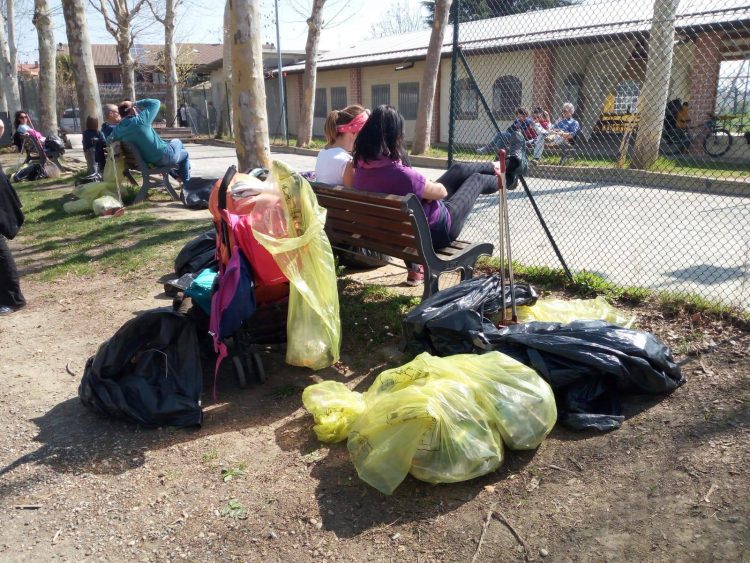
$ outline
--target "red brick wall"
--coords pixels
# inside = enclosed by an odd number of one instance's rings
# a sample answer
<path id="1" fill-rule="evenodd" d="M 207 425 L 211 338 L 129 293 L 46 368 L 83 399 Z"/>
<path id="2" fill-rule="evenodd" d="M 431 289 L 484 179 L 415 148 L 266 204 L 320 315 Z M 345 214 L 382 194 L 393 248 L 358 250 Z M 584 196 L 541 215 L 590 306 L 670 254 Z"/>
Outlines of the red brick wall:
<path id="1" fill-rule="evenodd" d="M 555 53 L 553 49 L 548 48 L 534 50 L 534 67 L 532 101 L 532 107 L 540 106 L 550 111 L 553 103 L 554 87 L 554 63 Z"/>
<path id="2" fill-rule="evenodd" d="M 362 104 L 362 91 L 361 68 L 360 67 L 350 69 L 349 78 L 349 104 Z"/>

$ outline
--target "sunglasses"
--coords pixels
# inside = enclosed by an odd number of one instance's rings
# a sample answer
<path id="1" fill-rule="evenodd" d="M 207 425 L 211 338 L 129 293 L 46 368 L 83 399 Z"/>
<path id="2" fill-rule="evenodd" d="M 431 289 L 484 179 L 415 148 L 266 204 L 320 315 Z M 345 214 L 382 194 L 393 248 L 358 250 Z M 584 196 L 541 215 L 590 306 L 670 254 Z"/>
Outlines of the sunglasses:
<path id="1" fill-rule="evenodd" d="M 28 116 L 26 115 L 23 115 L 19 116 L 19 119 L 28 119 Z"/>

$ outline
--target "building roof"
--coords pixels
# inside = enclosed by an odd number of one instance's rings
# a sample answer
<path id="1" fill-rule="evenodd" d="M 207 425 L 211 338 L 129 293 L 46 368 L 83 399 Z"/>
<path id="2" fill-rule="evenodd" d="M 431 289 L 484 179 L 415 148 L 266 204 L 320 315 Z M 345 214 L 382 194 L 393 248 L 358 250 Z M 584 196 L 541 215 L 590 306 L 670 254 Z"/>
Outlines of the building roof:
<path id="1" fill-rule="evenodd" d="M 221 43 L 210 44 L 200 43 L 177 43 L 177 53 L 188 51 L 192 53 L 191 60 L 197 66 L 202 66 L 222 58 L 223 47 Z M 119 67 L 120 63 L 115 44 L 91 44 L 94 67 Z M 154 65 L 157 56 L 164 48 L 164 44 L 135 44 L 132 51 L 135 58 L 144 65 Z M 68 45 L 60 44 L 61 50 L 66 53 L 68 52 Z"/>
<path id="2" fill-rule="evenodd" d="M 25 74 L 29 76 L 34 76 L 38 77 L 40 73 L 40 66 L 38 62 L 33 63 L 18 63 L 17 68 L 18 73 Z"/>
<path id="3" fill-rule="evenodd" d="M 589 1 L 570 6 L 462 23 L 459 30 L 459 41 L 464 51 L 509 50 L 560 42 L 578 42 L 625 34 L 649 32 L 653 15 L 653 0 L 615 0 L 607 2 Z M 330 51 L 320 56 L 317 65 L 318 70 L 419 59 L 426 57 L 431 30 L 426 30 L 362 41 L 348 47 Z M 678 30 L 743 22 L 750 22 L 750 0 L 681 0 L 678 10 L 676 26 Z M 451 25 L 446 28 L 441 52 L 444 56 L 452 51 L 453 31 Z M 304 64 L 296 64 L 283 68 L 288 72 L 303 72 Z"/>

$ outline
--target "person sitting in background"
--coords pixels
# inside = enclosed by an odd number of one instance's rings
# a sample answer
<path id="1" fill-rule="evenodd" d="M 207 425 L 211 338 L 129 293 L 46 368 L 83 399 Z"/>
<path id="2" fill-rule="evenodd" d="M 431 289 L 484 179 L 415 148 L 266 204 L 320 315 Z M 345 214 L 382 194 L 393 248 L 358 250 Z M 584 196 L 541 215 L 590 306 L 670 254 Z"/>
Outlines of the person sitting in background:
<path id="1" fill-rule="evenodd" d="M 103 109 L 104 123 L 102 124 L 101 131 L 106 139 L 119 124 L 121 119 L 117 106 L 113 104 L 104 104 Z"/>
<path id="2" fill-rule="evenodd" d="M 567 102 L 562 105 L 562 116 L 553 126 L 549 134 L 546 138 L 546 142 L 555 145 L 562 145 L 565 143 L 573 143 L 580 130 L 580 124 L 573 116 L 575 109 L 571 103 Z"/>
<path id="3" fill-rule="evenodd" d="M 352 168 L 347 166 L 352 160 L 351 152 L 357 135 L 366 122 L 369 116 L 369 111 L 359 105 L 352 105 L 340 110 L 334 110 L 329 113 L 325 121 L 324 131 L 327 145 L 318 154 L 315 167 L 315 177 L 316 181 L 332 185 L 343 185 L 345 170 L 352 174 Z"/>
<path id="4" fill-rule="evenodd" d="M 537 163 L 541 158 L 543 152 L 545 139 L 550 132 L 550 120 L 549 113 L 540 107 L 538 107 L 533 110 L 532 117 L 534 124 L 534 129 L 537 135 L 535 139 L 526 145 L 530 147 L 533 146 L 534 153 L 533 158 L 533 162 Z"/>
<path id="5" fill-rule="evenodd" d="M 497 181 L 493 170 L 491 175 L 476 172 L 476 167 L 485 166 L 490 170 L 493 164 L 466 165 L 462 168 L 452 167 L 436 181 L 428 180 L 419 172 L 405 165 L 406 156 L 404 148 L 404 119 L 394 107 L 382 104 L 374 110 L 354 142 L 352 164 L 354 172 L 350 184 L 345 174 L 345 185 L 359 190 L 404 196 L 411 193 L 420 198 L 430 230 L 434 249 L 439 249 L 448 246 L 457 239 L 476 200 L 489 183 L 497 190 Z M 416 285 L 424 280 L 423 270 L 420 265 L 418 270 L 410 267 L 407 277 L 407 285 Z"/>
<path id="6" fill-rule="evenodd" d="M 13 143 L 17 148 L 18 152 L 22 152 L 24 141 L 24 134 L 36 138 L 40 146 L 44 146 L 45 137 L 33 128 L 27 111 L 20 110 L 16 112 L 14 119 L 14 128 Z"/>
<path id="7" fill-rule="evenodd" d="M 513 131 L 520 131 L 523 137 L 528 140 L 532 140 L 536 138 L 536 134 L 533 122 L 529 115 L 528 109 L 524 107 L 518 107 L 515 113 L 515 118 L 511 125 L 504 131 L 497 133 L 491 142 L 475 151 L 480 154 L 493 153 L 507 145 L 511 137 Z"/>
<path id="8" fill-rule="evenodd" d="M 136 102 L 124 101 L 117 107 L 122 120 L 107 138 L 108 143 L 121 140 L 133 144 L 139 151 L 146 163 L 158 166 L 172 166 L 176 168 L 176 176 L 184 183 L 190 180 L 190 165 L 188 153 L 179 139 L 175 139 L 167 143 L 159 137 L 151 125 L 156 117 L 160 109 L 160 101 L 155 99 L 144 99 Z"/>
<path id="9" fill-rule="evenodd" d="M 104 134 L 99 129 L 99 123 L 97 117 L 88 116 L 86 120 L 86 128 L 82 134 L 82 144 L 84 153 L 88 164 L 90 168 L 89 174 L 103 173 L 106 161 L 104 149 L 106 143 Z"/>

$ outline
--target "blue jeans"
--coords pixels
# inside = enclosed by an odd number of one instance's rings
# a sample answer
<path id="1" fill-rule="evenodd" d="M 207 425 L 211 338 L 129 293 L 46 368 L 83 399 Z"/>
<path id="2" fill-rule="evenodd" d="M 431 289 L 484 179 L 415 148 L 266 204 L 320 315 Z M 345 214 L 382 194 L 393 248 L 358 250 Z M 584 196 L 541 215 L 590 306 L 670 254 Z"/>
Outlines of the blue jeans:
<path id="1" fill-rule="evenodd" d="M 177 168 L 179 176 L 183 183 L 189 181 L 190 177 L 190 165 L 188 152 L 184 148 L 183 144 L 179 139 L 175 139 L 170 141 L 163 155 L 160 165 L 166 166 L 169 165 Z"/>

